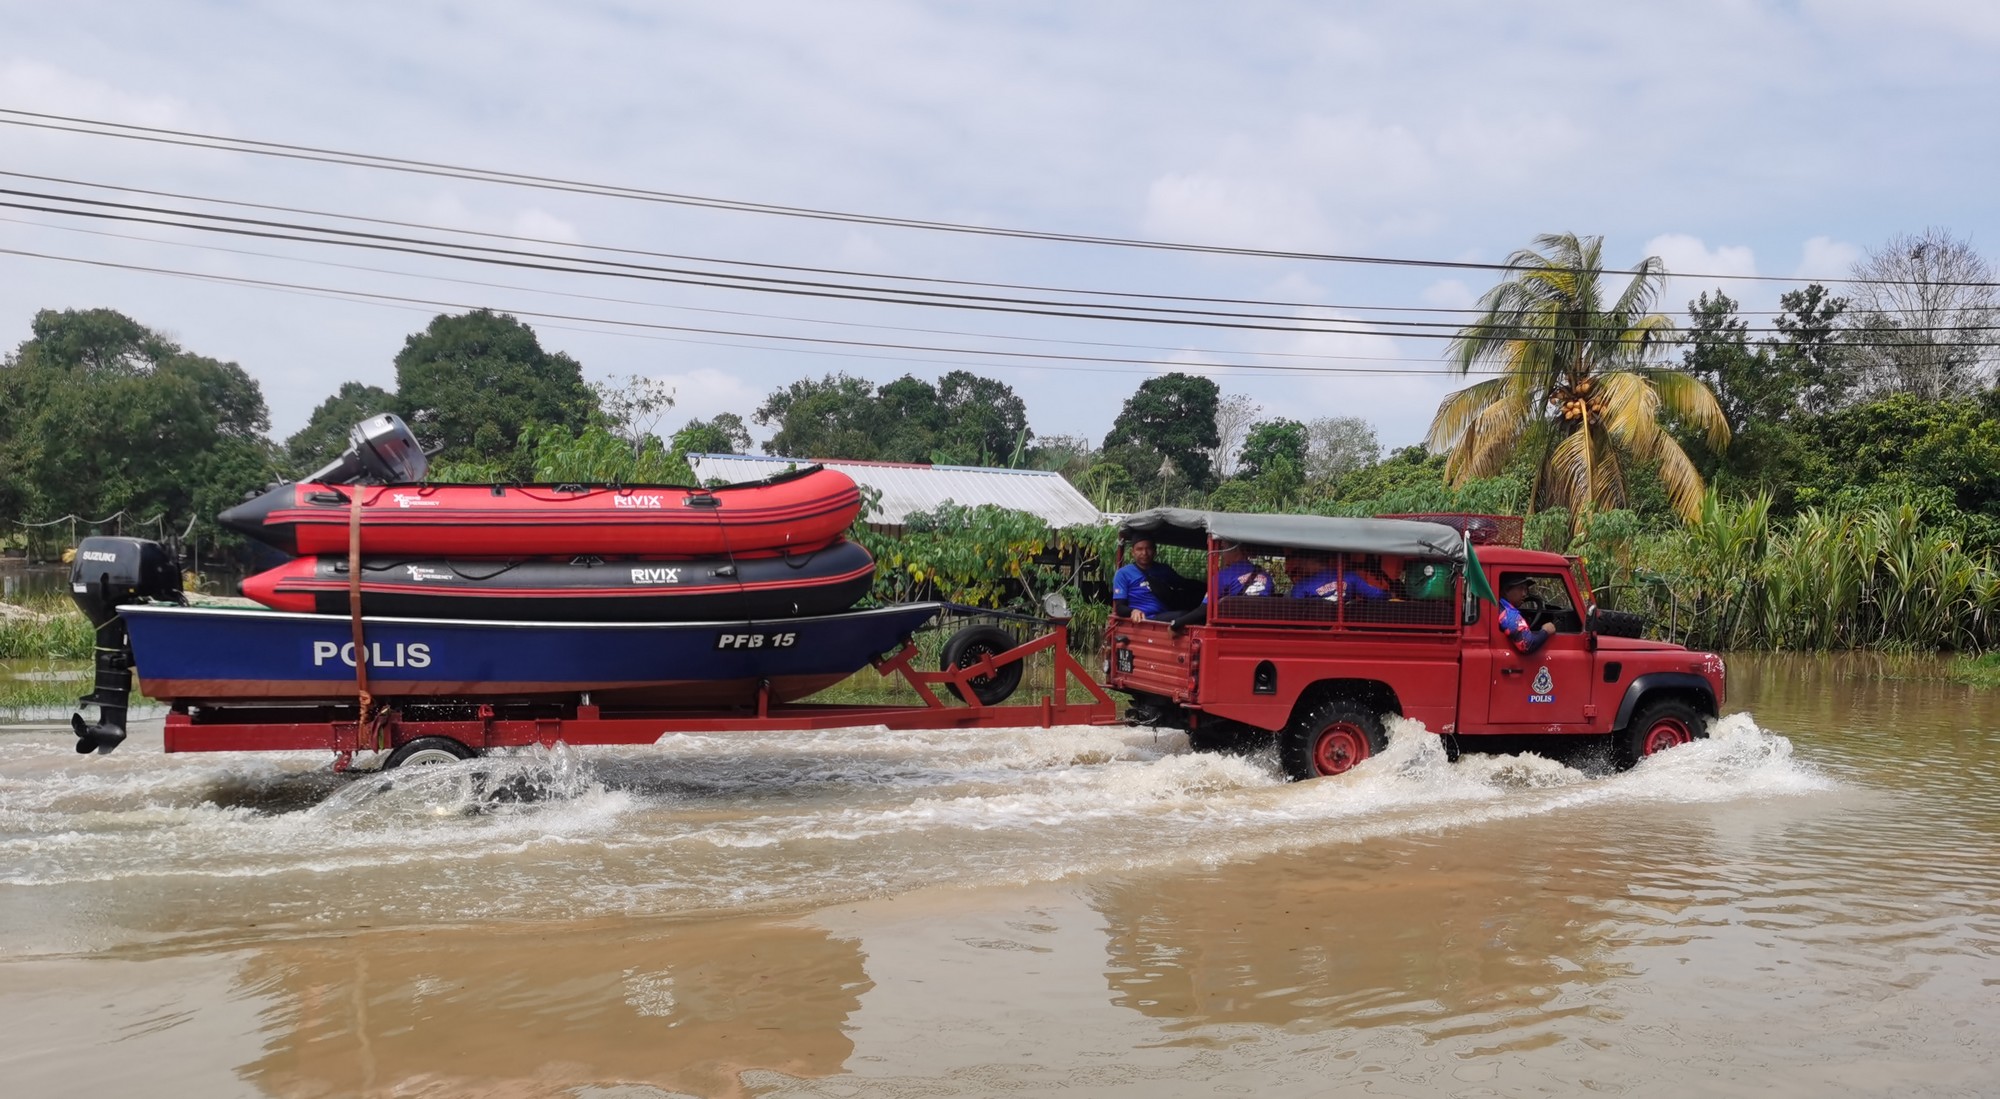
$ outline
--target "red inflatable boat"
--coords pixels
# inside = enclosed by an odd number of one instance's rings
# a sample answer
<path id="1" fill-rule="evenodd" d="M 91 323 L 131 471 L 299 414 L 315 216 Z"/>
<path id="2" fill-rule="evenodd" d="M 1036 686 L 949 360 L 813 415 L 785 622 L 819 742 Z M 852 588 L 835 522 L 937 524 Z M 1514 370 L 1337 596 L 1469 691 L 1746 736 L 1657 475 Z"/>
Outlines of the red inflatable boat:
<path id="1" fill-rule="evenodd" d="M 759 481 L 710 489 L 660 486 L 341 484 L 307 482 L 282 484 L 221 514 L 222 525 L 293 555 L 347 554 L 352 493 L 361 495 L 360 550 L 366 555 L 408 555 L 432 558 L 599 555 L 638 556 L 713 556 L 760 550 L 824 545 L 842 534 L 860 513 L 860 494 L 853 480 L 843 473 L 814 466 Z"/>
<path id="2" fill-rule="evenodd" d="M 363 557 L 360 589 L 363 614 L 370 616 L 528 622 L 667 622 L 779 619 L 844 612 L 869 592 L 875 569 L 871 555 L 859 545 L 843 539 L 804 551 L 761 550 L 720 557 L 688 558 L 438 559 Z M 349 615 L 350 579 L 346 556 L 306 556 L 242 581 L 242 594 L 280 611 Z"/>

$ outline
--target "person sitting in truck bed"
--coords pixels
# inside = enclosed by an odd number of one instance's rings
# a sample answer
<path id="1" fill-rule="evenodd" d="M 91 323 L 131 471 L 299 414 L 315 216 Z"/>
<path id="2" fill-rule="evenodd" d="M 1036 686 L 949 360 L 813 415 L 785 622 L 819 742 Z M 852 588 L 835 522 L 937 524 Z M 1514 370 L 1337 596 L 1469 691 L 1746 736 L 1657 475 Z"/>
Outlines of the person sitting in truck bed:
<path id="1" fill-rule="evenodd" d="M 1335 561 L 1328 557 L 1313 555 L 1297 558 L 1303 567 L 1293 572 L 1294 584 L 1290 593 L 1293 598 L 1317 599 L 1336 602 L 1343 598 L 1385 600 L 1391 597 L 1388 580 L 1378 573 L 1371 575 L 1358 568 L 1341 569 Z"/>
<path id="2" fill-rule="evenodd" d="M 1502 584 L 1499 620 L 1499 629 L 1517 651 L 1524 655 L 1534 653 L 1558 630 L 1555 621 L 1546 622 L 1538 629 L 1531 628 L 1527 619 L 1516 607 L 1532 595 L 1530 580 L 1525 576 L 1510 576 Z"/>
<path id="3" fill-rule="evenodd" d="M 1131 542 L 1131 559 L 1114 574 L 1112 589 L 1114 615 L 1139 620 L 1169 617 L 1176 608 L 1184 605 L 1190 583 L 1167 564 L 1156 560 L 1154 542 L 1143 538 Z"/>
<path id="4" fill-rule="evenodd" d="M 1238 544 L 1221 549 L 1215 587 L 1222 598 L 1242 596 L 1254 597 L 1273 596 L 1277 594 L 1276 583 L 1268 571 L 1248 557 L 1248 553 Z M 1205 593 L 1199 606 L 1180 614 L 1167 616 L 1176 631 L 1207 622 L 1209 598 Z"/>
<path id="5" fill-rule="evenodd" d="M 1248 557 L 1247 551 L 1241 545 L 1233 545 L 1222 549 L 1216 582 L 1218 594 L 1225 598 L 1235 596 L 1269 596 L 1277 594 L 1275 582 L 1269 572 Z"/>

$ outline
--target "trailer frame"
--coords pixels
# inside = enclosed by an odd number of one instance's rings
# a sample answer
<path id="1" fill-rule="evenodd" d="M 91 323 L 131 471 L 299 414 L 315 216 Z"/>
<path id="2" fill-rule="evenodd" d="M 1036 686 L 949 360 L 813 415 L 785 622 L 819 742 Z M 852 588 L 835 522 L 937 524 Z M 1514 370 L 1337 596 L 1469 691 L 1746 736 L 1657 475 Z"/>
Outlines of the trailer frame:
<path id="1" fill-rule="evenodd" d="M 678 733 L 802 731 L 879 725 L 900 730 L 1118 724 L 1117 703 L 1069 649 L 1068 621 L 1057 620 L 1048 632 L 999 653 L 983 652 L 960 666 L 929 672 L 914 666 L 920 651 L 913 637 L 894 653 L 869 661 L 880 677 L 899 676 L 921 698 L 921 704 L 866 705 L 771 701 L 768 684 L 760 686 L 754 709 L 612 709 L 593 703 L 586 692 L 570 699 L 478 700 L 385 700 L 365 721 L 354 697 L 292 703 L 174 702 L 163 723 L 165 752 L 327 750 L 335 753 L 334 770 L 350 770 L 358 753 L 389 752 L 418 740 L 441 737 L 465 748 L 467 757 L 495 748 L 566 745 L 641 745 Z M 1044 651 L 1054 654 L 1051 690 L 1031 703 L 987 704 L 980 702 L 974 682 Z M 1067 701 L 1071 679 L 1092 696 L 1085 704 Z M 426 712 L 460 711 L 448 717 L 415 716 Z"/>

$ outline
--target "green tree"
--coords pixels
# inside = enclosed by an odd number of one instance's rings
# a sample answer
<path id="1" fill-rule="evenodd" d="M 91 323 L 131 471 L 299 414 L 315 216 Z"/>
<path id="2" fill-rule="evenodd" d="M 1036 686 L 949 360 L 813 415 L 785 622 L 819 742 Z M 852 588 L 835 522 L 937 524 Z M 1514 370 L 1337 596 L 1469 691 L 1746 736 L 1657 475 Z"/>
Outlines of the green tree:
<path id="1" fill-rule="evenodd" d="M 1768 348 L 1752 346 L 1747 334 L 1748 325 L 1738 314 L 1738 303 L 1719 290 L 1712 297 L 1705 292 L 1689 305 L 1690 327 L 1684 338 L 1682 369 L 1708 386 L 1734 434 L 1753 422 L 1780 420 L 1796 408 L 1796 385 L 1775 368 Z"/>
<path id="2" fill-rule="evenodd" d="M 1279 419 L 1257 423 L 1252 426 L 1242 449 L 1241 462 L 1244 476 L 1254 479 L 1283 469 L 1296 477 L 1301 475 L 1306 463 L 1308 432 L 1305 424 L 1295 420 Z"/>
<path id="3" fill-rule="evenodd" d="M 833 459 L 874 460 L 881 454 L 880 408 L 872 386 L 864 379 L 840 373 L 830 373 L 820 380 L 801 379 L 771 393 L 752 417 L 760 426 L 776 426 L 776 432 L 764 445 L 765 453 L 805 459 Z"/>
<path id="4" fill-rule="evenodd" d="M 1220 445 L 1216 422 L 1220 388 L 1207 378 L 1176 372 L 1145 380 L 1125 403 L 1103 443 L 1107 452 L 1122 445 L 1138 446 L 1171 463 L 1172 468 L 1192 489 L 1205 489 L 1211 481 L 1211 452 Z"/>
<path id="5" fill-rule="evenodd" d="M 347 449 L 350 428 L 375 415 L 396 410 L 394 396 L 379 387 L 350 380 L 342 384 L 336 392 L 317 406 L 305 426 L 285 441 L 283 454 L 292 477 L 304 476 L 323 467 Z"/>
<path id="6" fill-rule="evenodd" d="M 518 476 L 527 476 L 533 459 L 521 444 L 542 426 L 559 426 L 580 432 L 598 409 L 596 394 L 583 382 L 580 364 L 568 355 L 544 351 L 533 330 L 514 317 L 483 309 L 460 315 L 440 315 L 422 332 L 411 335 L 397 357 L 398 401 L 414 430 L 428 445 L 443 445 L 445 457 L 459 462 L 492 463 Z"/>
<path id="7" fill-rule="evenodd" d="M 746 426 L 737 414 L 727 412 L 719 414 L 710 420 L 692 419 L 672 436 L 671 452 L 684 458 L 692 454 L 747 454 L 752 441 Z"/>
<path id="8" fill-rule="evenodd" d="M 1784 337 L 1772 346 L 1773 365 L 1796 386 L 1796 410 L 1810 414 L 1825 413 L 1850 402 L 1858 384 L 1860 369 L 1854 350 L 1844 339 L 1841 320 L 1851 305 L 1848 298 L 1831 296 L 1823 285 L 1814 283 L 1801 290 L 1785 292 L 1780 298 L 1781 312 L 1774 323 Z"/>
<path id="9" fill-rule="evenodd" d="M 881 460 L 916 463 L 929 461 L 940 442 L 944 419 L 937 389 L 929 382 L 909 374 L 879 387 L 875 396 L 877 406 L 872 415 L 883 431 L 876 454 Z"/>
<path id="10" fill-rule="evenodd" d="M 1933 400 L 1904 392 L 1831 413 L 1816 424 L 1815 440 L 1822 451 L 1825 479 L 1820 482 L 1818 496 L 1836 495 L 1844 488 L 1867 490 L 1879 485 L 1907 485 L 1919 491 L 1938 490 L 1961 512 L 2000 518 L 2000 422 L 1981 400 L 1969 398 Z"/>
<path id="11" fill-rule="evenodd" d="M 239 366 L 191 353 L 114 310 L 40 311 L 31 324 L 31 337 L 0 365 L 0 482 L 0 501 L 31 522 L 72 514 L 91 519 L 125 511 L 125 528 L 154 519 L 150 533 L 177 534 L 190 525 L 212 539 L 214 512 L 275 476 L 274 455 L 265 439 L 269 419 L 259 387 Z"/>
<path id="12" fill-rule="evenodd" d="M 1490 289 L 1481 299 L 1482 316 L 1460 331 L 1447 352 L 1452 365 L 1463 374 L 1479 363 L 1494 363 L 1502 374 L 1447 396 L 1434 418 L 1428 442 L 1433 449 L 1448 452 L 1447 476 L 1453 486 L 1497 473 L 1523 445 L 1537 455 L 1532 507 L 1564 506 L 1581 522 L 1594 509 L 1619 507 L 1626 501 L 1626 464 L 1656 465 L 1675 510 L 1687 519 L 1697 515 L 1705 488 L 1701 475 L 1660 421 L 1664 413 L 1702 433 L 1714 451 L 1726 447 L 1730 430 L 1713 393 L 1696 376 L 1648 363 L 1674 329 L 1670 319 L 1651 310 L 1667 273 L 1657 256 L 1643 260 L 1622 292 L 1610 299 L 1602 280 L 1601 238 L 1550 233 L 1509 259 L 1514 276 Z"/>
<path id="13" fill-rule="evenodd" d="M 1023 463 L 1032 437 L 1023 400 L 1005 383 L 956 369 L 944 375 L 938 383 L 939 441 L 933 460 L 941 460 L 949 464 L 1015 467 Z"/>

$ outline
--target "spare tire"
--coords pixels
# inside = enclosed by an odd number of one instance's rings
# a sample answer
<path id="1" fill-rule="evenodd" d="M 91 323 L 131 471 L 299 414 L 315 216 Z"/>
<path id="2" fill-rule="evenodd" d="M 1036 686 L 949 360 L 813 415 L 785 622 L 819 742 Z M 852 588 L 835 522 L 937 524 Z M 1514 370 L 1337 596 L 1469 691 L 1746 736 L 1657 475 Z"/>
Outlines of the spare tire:
<path id="1" fill-rule="evenodd" d="M 1600 609 L 1592 615 L 1594 631 L 1600 635 L 1627 638 L 1643 638 L 1648 621 L 1647 616 L 1639 613 Z"/>
<path id="2" fill-rule="evenodd" d="M 950 637 L 943 651 L 941 665 L 944 670 L 969 667 L 977 664 L 981 658 L 995 655 L 1016 648 L 1020 643 L 1012 633 L 994 625 L 975 625 L 959 630 Z M 983 705 L 996 705 L 1011 696 L 1021 683 L 1026 661 L 1017 660 L 999 667 L 990 675 L 975 676 L 967 683 L 979 703 Z M 963 691 L 955 684 L 950 684 L 951 689 L 963 699 Z"/>

